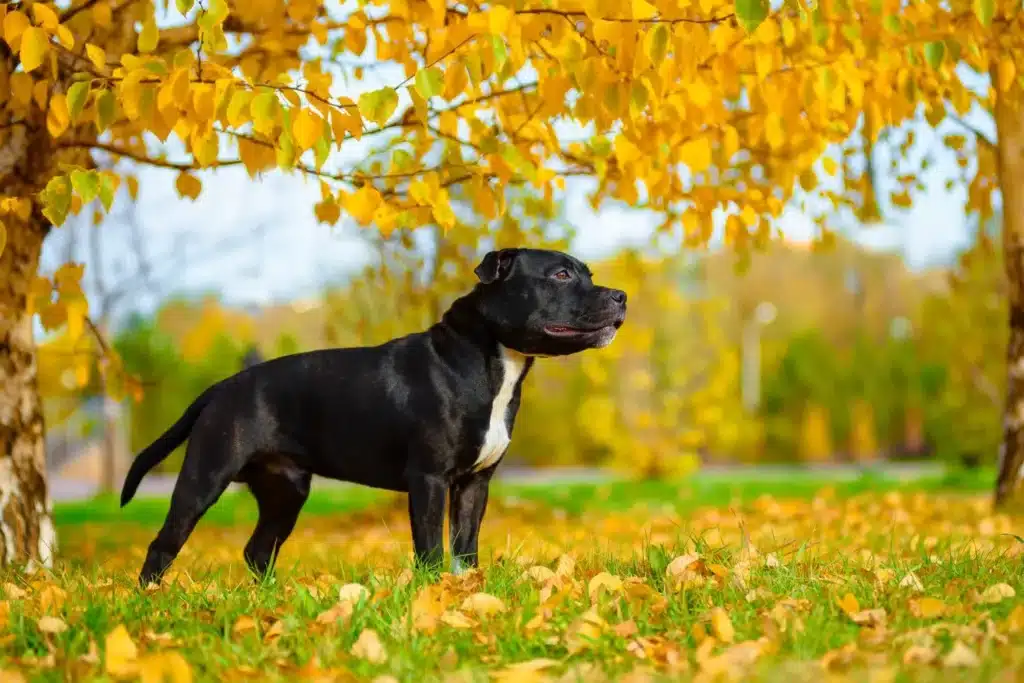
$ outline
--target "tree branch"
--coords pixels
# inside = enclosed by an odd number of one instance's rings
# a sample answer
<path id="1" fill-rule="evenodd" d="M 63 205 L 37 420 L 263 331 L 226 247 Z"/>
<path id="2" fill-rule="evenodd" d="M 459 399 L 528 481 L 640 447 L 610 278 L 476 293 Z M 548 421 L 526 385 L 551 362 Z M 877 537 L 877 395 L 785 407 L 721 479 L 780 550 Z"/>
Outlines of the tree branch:
<path id="1" fill-rule="evenodd" d="M 182 171 L 199 170 L 206 168 L 215 168 L 231 166 L 242 164 L 240 159 L 221 160 L 206 166 L 198 166 L 194 163 L 182 162 L 173 162 L 163 159 L 156 159 L 108 143 L 84 141 L 66 141 L 58 144 L 57 149 L 93 149 L 102 151 L 122 157 L 144 164 L 156 167 Z"/>
<path id="2" fill-rule="evenodd" d="M 974 135 L 980 143 L 988 148 L 993 149 L 997 147 L 997 142 L 991 139 L 984 133 L 964 120 L 958 115 L 951 111 L 947 111 L 947 116 L 958 125 Z"/>
<path id="3" fill-rule="evenodd" d="M 734 12 L 720 16 L 706 19 L 682 18 L 667 18 L 663 17 L 643 19 L 627 18 L 614 18 L 608 17 L 597 19 L 601 21 L 624 23 L 657 24 L 677 24 L 681 23 L 696 24 L 714 24 L 723 22 L 735 17 Z M 544 8 L 532 8 L 528 9 L 515 10 L 515 14 L 549 15 L 560 16 L 568 18 L 589 18 L 586 12 L 578 10 L 559 10 Z"/>

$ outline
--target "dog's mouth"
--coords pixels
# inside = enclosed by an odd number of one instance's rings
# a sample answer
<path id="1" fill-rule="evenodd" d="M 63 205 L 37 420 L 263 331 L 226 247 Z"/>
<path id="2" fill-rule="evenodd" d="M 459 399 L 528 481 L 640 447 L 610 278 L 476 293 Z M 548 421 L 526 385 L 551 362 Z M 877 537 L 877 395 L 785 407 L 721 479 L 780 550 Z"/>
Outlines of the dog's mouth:
<path id="1" fill-rule="evenodd" d="M 619 328 L 622 323 L 622 319 L 617 319 L 609 323 L 602 325 L 584 328 L 557 324 L 547 325 L 543 328 L 545 333 L 551 337 L 564 338 L 574 338 L 594 335 L 596 334 L 613 332 Z"/>

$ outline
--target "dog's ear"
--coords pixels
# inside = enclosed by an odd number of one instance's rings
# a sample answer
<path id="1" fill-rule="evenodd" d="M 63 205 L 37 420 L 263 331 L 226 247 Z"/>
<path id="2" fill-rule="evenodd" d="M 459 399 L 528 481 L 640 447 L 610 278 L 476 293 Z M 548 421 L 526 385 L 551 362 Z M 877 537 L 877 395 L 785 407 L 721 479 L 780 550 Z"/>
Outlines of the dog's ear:
<path id="1" fill-rule="evenodd" d="M 481 262 L 474 270 L 474 271 L 481 283 L 488 284 L 503 279 L 509 274 L 516 251 L 515 249 L 503 249 L 495 251 L 491 251 L 486 254 Z"/>

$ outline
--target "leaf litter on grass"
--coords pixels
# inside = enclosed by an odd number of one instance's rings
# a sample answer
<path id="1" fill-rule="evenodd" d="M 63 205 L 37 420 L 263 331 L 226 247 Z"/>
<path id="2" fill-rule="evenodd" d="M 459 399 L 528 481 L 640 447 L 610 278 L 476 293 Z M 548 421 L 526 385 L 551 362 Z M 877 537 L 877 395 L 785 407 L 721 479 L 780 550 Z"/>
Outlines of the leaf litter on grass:
<path id="1" fill-rule="evenodd" d="M 593 510 L 558 516 L 542 504 L 494 498 L 483 527 L 481 569 L 432 577 L 411 569 L 405 502 L 399 497 L 358 514 L 305 518 L 281 552 L 276 577 L 256 585 L 245 570 L 240 555 L 251 528 L 200 526 L 158 589 L 139 592 L 134 579 L 152 530 L 130 525 L 82 525 L 64 530 L 62 559 L 52 572 L 0 575 L 0 680 L 259 680 L 629 681 L 680 680 L 920 680 L 1011 680 L 1024 664 L 1024 548 L 1021 521 L 990 513 L 986 499 L 950 495 L 889 493 L 840 499 L 825 490 L 812 499 L 791 500 L 764 496 L 748 504 L 698 509 L 684 516 L 671 509 Z"/>

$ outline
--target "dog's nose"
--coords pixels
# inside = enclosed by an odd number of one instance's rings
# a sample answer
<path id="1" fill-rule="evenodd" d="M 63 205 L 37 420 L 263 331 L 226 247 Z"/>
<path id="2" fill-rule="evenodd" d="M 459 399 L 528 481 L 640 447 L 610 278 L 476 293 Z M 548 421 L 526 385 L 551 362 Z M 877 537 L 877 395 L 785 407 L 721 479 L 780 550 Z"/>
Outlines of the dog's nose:
<path id="1" fill-rule="evenodd" d="M 610 296 L 612 300 L 619 304 L 626 304 L 627 295 L 624 291 L 615 289 L 610 289 Z"/>

